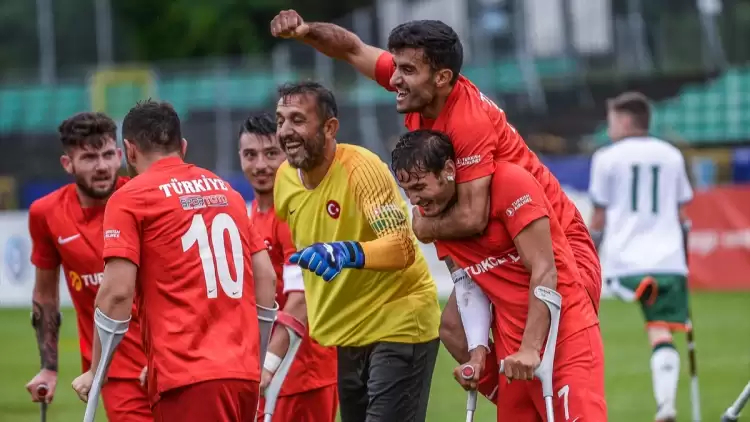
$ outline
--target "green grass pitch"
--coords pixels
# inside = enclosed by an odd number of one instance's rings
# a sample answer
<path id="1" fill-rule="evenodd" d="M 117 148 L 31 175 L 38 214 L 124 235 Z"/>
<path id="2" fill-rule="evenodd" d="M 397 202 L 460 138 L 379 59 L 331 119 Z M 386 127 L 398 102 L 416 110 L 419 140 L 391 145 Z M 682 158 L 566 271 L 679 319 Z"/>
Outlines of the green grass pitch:
<path id="1" fill-rule="evenodd" d="M 697 293 L 692 296 L 704 421 L 717 421 L 722 412 L 734 399 L 750 377 L 750 292 L 740 293 Z M 608 300 L 602 302 L 601 317 L 606 353 L 606 383 L 610 422 L 652 422 L 655 409 L 653 401 L 649 365 L 650 351 L 637 305 Z M 39 407 L 29 401 L 24 385 L 38 369 L 38 356 L 28 310 L 0 310 L 0 338 L 2 350 L 0 357 L 0 422 L 30 422 L 39 420 Z M 77 400 L 69 384 L 80 370 L 73 310 L 67 310 L 60 343 L 60 375 L 56 399 L 49 409 L 48 422 L 82 420 L 84 405 Z M 434 375 L 428 418 L 429 422 L 454 422 L 464 420 L 466 394 L 453 382 L 451 374 L 454 363 L 448 354 L 442 350 Z M 675 340 L 681 352 L 682 373 L 679 391 L 679 416 L 682 421 L 690 420 L 689 389 L 684 335 L 678 335 Z M 475 420 L 479 422 L 494 420 L 494 406 L 481 398 Z M 97 421 L 106 421 L 103 410 L 99 409 Z"/>

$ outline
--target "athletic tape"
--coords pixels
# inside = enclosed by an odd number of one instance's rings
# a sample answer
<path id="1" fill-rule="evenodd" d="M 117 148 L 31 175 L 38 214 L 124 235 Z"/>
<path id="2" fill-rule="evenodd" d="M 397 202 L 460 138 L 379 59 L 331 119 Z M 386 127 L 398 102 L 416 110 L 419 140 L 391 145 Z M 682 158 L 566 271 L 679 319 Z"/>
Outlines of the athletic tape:
<path id="1" fill-rule="evenodd" d="M 276 355 L 269 351 L 266 355 L 263 365 L 264 369 L 272 373 L 272 374 L 276 372 L 282 362 L 282 358 Z"/>

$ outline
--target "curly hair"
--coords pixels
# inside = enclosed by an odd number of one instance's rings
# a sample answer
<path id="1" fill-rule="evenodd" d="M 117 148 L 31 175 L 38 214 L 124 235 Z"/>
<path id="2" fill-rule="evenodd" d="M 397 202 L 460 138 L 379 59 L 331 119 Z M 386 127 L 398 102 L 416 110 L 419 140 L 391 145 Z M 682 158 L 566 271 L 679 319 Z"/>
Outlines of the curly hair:
<path id="1" fill-rule="evenodd" d="M 83 112 L 74 115 L 64 121 L 59 125 L 58 130 L 63 148 L 67 150 L 74 148 L 83 148 L 85 147 L 100 148 L 109 140 L 116 140 L 117 133 L 117 126 L 113 120 L 105 114 L 100 112 Z"/>

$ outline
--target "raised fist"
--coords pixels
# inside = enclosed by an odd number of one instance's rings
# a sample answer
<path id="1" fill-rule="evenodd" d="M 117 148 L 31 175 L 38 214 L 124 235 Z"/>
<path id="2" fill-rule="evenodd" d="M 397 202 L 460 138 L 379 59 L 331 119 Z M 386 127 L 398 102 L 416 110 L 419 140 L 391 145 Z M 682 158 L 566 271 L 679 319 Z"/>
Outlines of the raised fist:
<path id="1" fill-rule="evenodd" d="M 285 10 L 277 14 L 271 22 L 270 25 L 271 32 L 274 37 L 287 38 L 303 38 L 309 31 L 309 27 L 295 10 Z"/>

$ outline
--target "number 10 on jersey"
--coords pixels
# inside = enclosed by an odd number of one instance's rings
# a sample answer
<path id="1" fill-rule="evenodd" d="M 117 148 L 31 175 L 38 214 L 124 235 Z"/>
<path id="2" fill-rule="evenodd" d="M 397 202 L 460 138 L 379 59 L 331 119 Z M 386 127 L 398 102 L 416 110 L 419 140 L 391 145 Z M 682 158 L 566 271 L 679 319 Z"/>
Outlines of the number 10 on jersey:
<path id="1" fill-rule="evenodd" d="M 183 252 L 187 252 L 197 243 L 206 285 L 208 298 L 217 298 L 217 273 L 219 282 L 224 293 L 231 298 L 238 299 L 242 297 L 244 276 L 244 260 L 240 233 L 233 219 L 226 212 L 215 215 L 211 223 L 211 238 L 209 243 L 208 230 L 203 215 L 199 214 L 194 215 L 190 227 L 182 237 Z M 236 274 L 236 280 L 232 278 L 225 246 L 224 232 L 228 231 L 234 267 Z"/>

